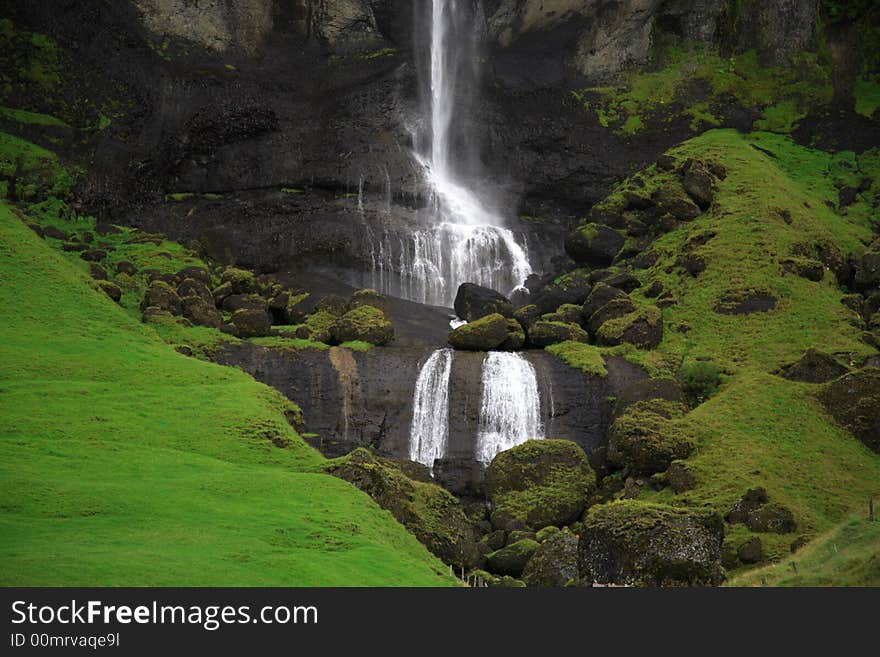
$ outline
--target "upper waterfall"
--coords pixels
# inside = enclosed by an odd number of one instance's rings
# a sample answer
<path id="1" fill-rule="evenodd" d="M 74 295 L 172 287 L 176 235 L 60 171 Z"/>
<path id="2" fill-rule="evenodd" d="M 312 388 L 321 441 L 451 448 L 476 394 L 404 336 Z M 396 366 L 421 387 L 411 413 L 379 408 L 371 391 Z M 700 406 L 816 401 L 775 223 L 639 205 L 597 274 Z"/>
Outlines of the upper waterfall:
<path id="1" fill-rule="evenodd" d="M 480 175 L 474 169 L 476 140 L 463 130 L 471 97 L 479 88 L 474 45 L 477 37 L 471 3 L 463 3 L 458 0 L 431 0 L 430 24 L 430 56 L 421 71 L 425 102 L 422 112 L 426 120 L 414 136 L 416 160 L 421 166 L 430 191 L 430 202 L 419 223 L 407 234 L 389 231 L 380 236 L 368 234 L 372 257 L 372 283 L 386 293 L 433 305 L 452 306 L 459 284 L 469 282 L 487 286 L 509 295 L 532 271 L 525 238 L 505 227 L 504 217 L 492 201 L 493 190 L 481 188 Z"/>

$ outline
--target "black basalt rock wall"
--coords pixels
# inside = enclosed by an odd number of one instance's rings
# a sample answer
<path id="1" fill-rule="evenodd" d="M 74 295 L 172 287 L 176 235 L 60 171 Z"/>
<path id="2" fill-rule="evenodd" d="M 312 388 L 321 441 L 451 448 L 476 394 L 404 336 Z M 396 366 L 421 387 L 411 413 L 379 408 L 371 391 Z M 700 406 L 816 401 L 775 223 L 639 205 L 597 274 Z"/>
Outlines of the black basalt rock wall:
<path id="1" fill-rule="evenodd" d="M 318 434 L 308 440 L 328 457 L 341 456 L 360 446 L 371 447 L 384 456 L 408 458 L 414 387 L 419 371 L 433 349 L 422 347 L 384 347 L 358 353 L 335 347 L 328 351 L 271 349 L 245 344 L 226 347 L 214 357 L 218 363 L 240 367 L 260 381 L 279 390 L 302 408 L 308 433 Z M 606 432 L 611 420 L 615 396 L 632 384 L 648 377 L 642 369 L 616 357 L 607 360 L 608 377 L 586 376 L 543 351 L 523 352 L 536 369 L 545 437 L 575 441 L 601 467 Z M 459 495 L 478 496 L 482 483 L 483 466 L 474 459 L 481 401 L 481 370 L 485 352 L 454 352 L 450 381 L 449 412 L 449 434 L 446 458 L 434 468 L 437 481 Z"/>

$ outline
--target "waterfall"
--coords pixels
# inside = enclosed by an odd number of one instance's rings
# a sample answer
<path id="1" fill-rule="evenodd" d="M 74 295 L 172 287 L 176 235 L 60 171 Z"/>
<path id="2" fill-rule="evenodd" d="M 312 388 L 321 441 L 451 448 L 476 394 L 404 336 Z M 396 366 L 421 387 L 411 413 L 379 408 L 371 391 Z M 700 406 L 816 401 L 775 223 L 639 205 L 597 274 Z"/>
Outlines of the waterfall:
<path id="1" fill-rule="evenodd" d="M 455 131 L 468 109 L 459 105 L 478 85 L 474 68 L 474 19 L 459 0 L 432 0 L 430 18 L 430 57 L 427 69 L 425 114 L 430 123 L 427 134 L 414 136 L 414 142 L 423 146 L 414 153 L 430 189 L 430 202 L 420 221 L 425 225 L 406 234 L 399 249 L 377 244 L 387 238 L 369 235 L 371 253 L 383 252 L 384 260 L 373 259 L 373 279 L 379 278 L 385 293 L 432 305 L 451 307 L 460 283 L 476 283 L 508 294 L 521 285 L 532 270 L 524 238 L 504 226 L 504 216 L 488 201 L 485 191 L 476 188 L 474 171 L 464 172 L 461 160 L 478 161 L 473 153 L 460 154 L 461 150 L 473 150 L 473 139 Z"/>
<path id="2" fill-rule="evenodd" d="M 435 459 L 443 457 L 446 451 L 448 435 L 449 382 L 453 358 L 452 349 L 440 349 L 433 352 L 421 368 L 416 383 L 413 401 L 413 416 L 410 435 L 410 459 L 421 463 L 433 469 Z"/>
<path id="3" fill-rule="evenodd" d="M 544 439 L 536 372 L 531 363 L 517 353 L 499 352 L 489 352 L 482 364 L 482 389 L 476 455 L 478 461 L 488 464 L 497 453 L 509 449 L 530 439 Z"/>

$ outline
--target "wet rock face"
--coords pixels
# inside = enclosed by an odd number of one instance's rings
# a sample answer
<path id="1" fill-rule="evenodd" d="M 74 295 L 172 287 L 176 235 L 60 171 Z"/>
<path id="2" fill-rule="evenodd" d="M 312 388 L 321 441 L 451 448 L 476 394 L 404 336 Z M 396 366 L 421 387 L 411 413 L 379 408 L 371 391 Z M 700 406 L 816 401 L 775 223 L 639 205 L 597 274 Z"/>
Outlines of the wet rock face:
<path id="1" fill-rule="evenodd" d="M 720 517 L 713 512 L 677 508 L 634 501 L 625 501 L 600 505 L 591 509 L 585 518 L 579 544 L 579 575 L 584 582 L 607 585 L 683 586 L 716 585 L 723 581 L 723 571 L 721 565 L 721 551 L 723 539 L 723 524 Z"/>

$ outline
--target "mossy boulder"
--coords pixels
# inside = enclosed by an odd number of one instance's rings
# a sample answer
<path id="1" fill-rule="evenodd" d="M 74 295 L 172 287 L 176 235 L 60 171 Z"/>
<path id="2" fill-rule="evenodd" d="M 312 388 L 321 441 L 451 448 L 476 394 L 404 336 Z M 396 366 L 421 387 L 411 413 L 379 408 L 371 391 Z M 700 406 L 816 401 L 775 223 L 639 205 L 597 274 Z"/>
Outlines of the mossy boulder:
<path id="1" fill-rule="evenodd" d="M 596 478 L 583 450 L 573 442 L 560 440 L 530 440 L 518 446 L 498 454 L 487 468 L 485 484 L 487 494 L 492 504 L 491 519 L 493 526 L 506 530 L 525 529 L 536 531 L 550 525 L 561 526 L 574 521 L 581 515 L 589 498 L 596 491 Z"/>
<path id="2" fill-rule="evenodd" d="M 371 305 L 362 305 L 347 312 L 333 324 L 331 332 L 333 340 L 339 343 L 354 341 L 361 341 L 380 346 L 390 343 L 394 337 L 394 328 L 382 310 Z"/>
<path id="3" fill-rule="evenodd" d="M 589 339 L 588 334 L 577 324 L 542 320 L 538 320 L 528 329 L 528 339 L 531 344 L 537 347 L 546 347 L 551 345 L 568 341 L 587 343 Z"/>
<path id="4" fill-rule="evenodd" d="M 702 210 L 708 209 L 712 202 L 714 197 L 714 180 L 707 166 L 702 162 L 698 160 L 692 160 L 685 164 L 682 174 L 682 183 L 685 191 Z"/>
<path id="5" fill-rule="evenodd" d="M 578 537 L 566 529 L 555 533 L 541 542 L 539 547 L 528 561 L 522 573 L 522 579 L 528 586 L 533 587 L 557 588 L 576 583 L 579 579 L 578 566 Z"/>
<path id="6" fill-rule="evenodd" d="M 508 322 L 506 317 L 498 313 L 493 313 L 458 327 L 449 334 L 448 341 L 451 346 L 456 349 L 481 351 L 485 351 L 498 348 L 508 337 Z"/>
<path id="7" fill-rule="evenodd" d="M 532 539 L 524 539 L 511 544 L 501 549 L 486 555 L 486 567 L 492 573 L 514 577 L 519 577 L 528 562 L 541 545 Z"/>
<path id="8" fill-rule="evenodd" d="M 126 260 L 121 260 L 116 263 L 116 274 L 124 274 L 127 276 L 134 276 L 137 272 L 137 268 L 132 264 Z"/>
<path id="9" fill-rule="evenodd" d="M 773 502 L 762 505 L 758 508 L 748 512 L 745 522 L 746 526 L 752 531 L 762 533 L 769 532 L 783 534 L 797 531 L 797 524 L 790 509 Z"/>
<path id="10" fill-rule="evenodd" d="M 212 281 L 210 273 L 206 268 L 198 266 L 191 266 L 182 269 L 177 272 L 177 278 L 182 281 L 188 279 L 192 279 L 200 282 L 208 288 L 212 287 Z"/>
<path id="11" fill-rule="evenodd" d="M 760 312 L 769 312 L 776 308 L 778 301 L 770 291 L 754 288 L 747 289 L 731 290 L 724 294 L 715 305 L 713 309 L 716 313 L 728 315 L 745 315 Z"/>
<path id="12" fill-rule="evenodd" d="M 524 346 L 526 339 L 526 334 L 519 322 L 514 319 L 507 319 L 507 337 L 504 342 L 500 345 L 500 349 L 511 351 L 515 351 L 520 349 Z"/>
<path id="13" fill-rule="evenodd" d="M 674 493 L 679 494 L 692 489 L 696 486 L 697 480 L 695 475 L 686 461 L 681 460 L 677 460 L 672 462 L 666 472 L 666 482 Z"/>
<path id="14" fill-rule="evenodd" d="M 558 527 L 552 525 L 543 528 L 536 533 L 535 540 L 541 543 L 550 538 L 562 530 Z"/>
<path id="15" fill-rule="evenodd" d="M 540 319 L 541 313 L 537 305 L 533 304 L 529 304 L 516 309 L 513 314 L 513 318 L 517 320 L 524 329 L 528 330 L 531 325 Z"/>
<path id="16" fill-rule="evenodd" d="M 768 502 L 769 498 L 765 489 L 759 486 L 747 490 L 734 504 L 725 516 L 725 520 L 732 524 L 741 523 L 745 523 L 750 513 L 756 510 Z"/>
<path id="17" fill-rule="evenodd" d="M 589 269 L 582 268 L 567 273 L 558 277 L 541 288 L 535 296 L 533 303 L 538 306 L 542 314 L 558 311 L 559 307 L 567 304 L 582 305 L 592 291 L 592 286 Z"/>
<path id="18" fill-rule="evenodd" d="M 600 326 L 596 333 L 597 341 L 603 345 L 614 346 L 625 343 L 631 344 L 641 349 L 652 349 L 657 347 L 662 340 L 663 330 L 662 311 L 655 306 L 646 306 L 619 318 L 606 321 Z"/>
<path id="19" fill-rule="evenodd" d="M 634 302 L 629 297 L 619 297 L 613 299 L 599 309 L 591 315 L 587 324 L 589 331 L 595 335 L 605 322 L 623 317 L 632 313 L 636 312 L 637 308 Z"/>
<path id="20" fill-rule="evenodd" d="M 459 286 L 454 303 L 454 309 L 459 318 L 468 322 L 472 322 L 485 316 L 498 313 L 506 317 L 513 317 L 513 306 L 509 299 L 492 289 L 471 283 L 464 283 Z"/>
<path id="21" fill-rule="evenodd" d="M 579 324 L 581 319 L 581 314 L 582 306 L 575 304 L 568 303 L 560 305 L 555 312 L 546 314 L 540 318 L 546 321 L 575 324 Z"/>
<path id="22" fill-rule="evenodd" d="M 122 291 L 120 287 L 114 283 L 106 280 L 98 280 L 96 281 L 98 288 L 102 291 L 115 302 L 119 303 L 122 297 Z"/>
<path id="23" fill-rule="evenodd" d="M 167 283 L 159 280 L 154 280 L 147 289 L 143 300 L 140 307 L 142 311 L 149 307 L 157 308 L 168 312 L 174 315 L 179 315 L 181 312 L 181 302 L 176 290 Z"/>
<path id="24" fill-rule="evenodd" d="M 810 258 L 798 257 L 789 257 L 781 260 L 780 265 L 784 271 L 803 278 L 816 282 L 820 281 L 824 278 L 825 267 L 822 263 Z"/>
<path id="25" fill-rule="evenodd" d="M 224 311 L 231 313 L 243 309 L 264 312 L 268 312 L 268 301 L 261 296 L 251 293 L 246 294 L 232 294 L 225 297 L 220 305 Z"/>
<path id="26" fill-rule="evenodd" d="M 369 306 L 378 309 L 384 313 L 388 313 L 388 301 L 386 297 L 374 289 L 367 288 L 355 291 L 352 295 L 349 305 L 349 310 L 353 310 L 363 306 Z"/>
<path id="27" fill-rule="evenodd" d="M 189 297 L 198 297 L 213 308 L 215 305 L 214 298 L 210 289 L 204 282 L 198 279 L 190 278 L 185 278 L 177 287 L 178 296 L 182 299 Z"/>
<path id="28" fill-rule="evenodd" d="M 601 224 L 589 223 L 580 227 L 568 235 L 564 244 L 566 253 L 577 263 L 597 267 L 607 266 L 612 263 L 626 242 L 625 236 L 619 231 Z"/>
<path id="29" fill-rule="evenodd" d="M 349 309 L 349 300 L 340 295 L 334 294 L 329 294 L 320 299 L 316 305 L 316 311 L 325 312 L 336 317 L 342 317 Z"/>
<path id="30" fill-rule="evenodd" d="M 307 317 L 303 325 L 297 329 L 296 334 L 298 338 L 308 339 L 319 342 L 328 343 L 332 342 L 332 329 L 338 318 L 326 311 L 316 311 Z"/>
<path id="31" fill-rule="evenodd" d="M 388 511 L 411 532 L 434 554 L 448 564 L 469 569 L 481 566 L 483 557 L 477 547 L 476 535 L 457 498 L 436 484 L 410 480 L 393 461 L 376 457 L 364 448 L 358 448 L 347 456 L 328 462 L 324 467 L 325 471 L 347 481 L 366 493 L 380 506 Z"/>
<path id="32" fill-rule="evenodd" d="M 217 310 L 212 301 L 207 301 L 201 296 L 192 295 L 181 298 L 182 315 L 188 319 L 195 325 L 213 328 L 219 328 L 223 323 L 223 318 L 220 312 Z"/>
<path id="33" fill-rule="evenodd" d="M 723 525 L 721 517 L 711 511 L 681 508 L 630 500 L 625 500 L 592 507 L 585 517 L 578 547 L 579 576 L 584 582 L 606 585 L 687 586 L 719 585 L 724 578 L 721 560 Z"/>
<path id="34" fill-rule="evenodd" d="M 593 314 L 610 302 L 616 299 L 625 299 L 629 300 L 629 296 L 621 290 L 609 285 L 604 282 L 597 282 L 582 307 L 581 313 L 582 323 L 586 326 Z"/>
<path id="35" fill-rule="evenodd" d="M 231 294 L 243 294 L 258 293 L 259 291 L 255 276 L 253 272 L 235 267 L 229 267 L 223 271 L 221 278 L 221 284 L 227 284 Z"/>
<path id="36" fill-rule="evenodd" d="M 880 454 L 880 367 L 865 367 L 860 370 L 841 377 L 828 384 L 819 396 L 821 402 L 838 423 L 844 427 L 870 449 Z"/>
<path id="37" fill-rule="evenodd" d="M 763 545 L 760 537 L 751 537 L 738 546 L 736 553 L 739 560 L 745 564 L 754 564 L 763 561 Z"/>
<path id="38" fill-rule="evenodd" d="M 691 435 L 673 420 L 645 408 L 645 402 L 640 402 L 628 408 L 626 412 L 615 420 L 609 429 L 609 439 L 607 453 L 610 462 L 636 473 L 649 475 L 667 470 L 673 461 L 687 458 L 693 450 L 694 444 Z"/>
<path id="39" fill-rule="evenodd" d="M 108 275 L 106 269 L 101 265 L 92 261 L 89 265 L 89 273 L 91 277 L 95 280 L 108 280 Z"/>
<path id="40" fill-rule="evenodd" d="M 236 337 L 245 338 L 265 336 L 269 334 L 271 327 L 271 319 L 267 311 L 262 310 L 246 309 L 239 309 L 232 314 L 231 321 Z"/>
<path id="41" fill-rule="evenodd" d="M 880 288 L 880 249 L 874 249 L 867 252 L 858 259 L 856 263 L 853 282 L 854 287 L 858 290 L 864 292 L 876 288 Z"/>
<path id="42" fill-rule="evenodd" d="M 832 355 L 810 348 L 795 362 L 782 368 L 780 375 L 788 380 L 811 383 L 825 383 L 845 375 L 849 370 Z"/>
<path id="43" fill-rule="evenodd" d="M 671 183 L 658 188 L 652 192 L 651 199 L 654 203 L 659 217 L 668 216 L 677 221 L 691 221 L 702 214 L 702 210 L 689 196 L 681 184 Z"/>

